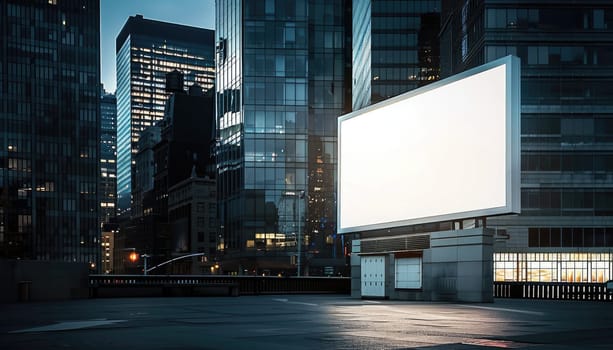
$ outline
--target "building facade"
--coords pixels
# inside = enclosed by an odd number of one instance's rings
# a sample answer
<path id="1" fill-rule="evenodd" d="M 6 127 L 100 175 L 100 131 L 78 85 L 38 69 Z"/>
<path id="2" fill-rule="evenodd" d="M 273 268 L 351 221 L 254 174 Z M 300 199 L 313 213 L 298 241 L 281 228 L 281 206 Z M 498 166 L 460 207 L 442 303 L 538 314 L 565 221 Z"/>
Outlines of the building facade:
<path id="1" fill-rule="evenodd" d="M 444 77 L 507 55 L 516 55 L 522 59 L 521 151 L 521 216 L 491 218 L 487 225 L 497 230 L 494 259 L 496 281 L 601 282 L 613 278 L 613 91 L 610 87 L 613 81 L 613 5 L 610 1 L 504 1 L 472 0 L 468 1 L 442 1 L 441 59 Z"/>
<path id="2" fill-rule="evenodd" d="M 115 234 L 115 230 L 107 232 L 102 232 L 101 244 L 102 248 L 101 267 L 100 271 L 106 274 L 110 274 L 114 273 L 114 250 L 115 245 L 114 242 Z"/>
<path id="3" fill-rule="evenodd" d="M 345 265 L 343 254 L 344 238 L 336 235 L 336 143 L 337 117 L 351 109 L 351 2 L 341 0 L 332 1 L 314 0 L 280 1 L 228 0 L 216 2 L 217 70 L 216 97 L 218 151 L 217 155 L 221 229 L 225 239 L 224 270 L 239 273 L 295 273 L 298 267 L 293 262 L 301 262 L 303 274 L 321 274 L 325 267 L 340 271 Z"/>
<path id="4" fill-rule="evenodd" d="M 100 244 L 99 199 L 97 193 L 99 178 L 100 91 L 99 0 L 59 1 L 25 1 L 2 0 L 0 4 L 0 129 L 0 256 L 10 258 L 85 262 L 95 269 L 99 264 Z"/>
<path id="5" fill-rule="evenodd" d="M 100 106 L 101 125 L 100 138 L 100 175 L 101 177 L 99 190 L 100 196 L 101 224 L 109 223 L 114 221 L 116 216 L 117 171 L 116 160 L 116 147 L 117 119 L 116 98 L 114 94 L 107 93 L 104 91 L 101 97 Z"/>
<path id="6" fill-rule="evenodd" d="M 118 172 L 117 177 L 119 214 L 125 217 L 131 206 L 131 197 L 134 168 L 134 156 L 137 152 L 137 145 L 141 132 L 163 118 L 165 105 L 168 95 L 165 89 L 165 74 L 177 69 L 185 74 L 185 81 L 188 86 L 196 83 L 206 89 L 212 88 L 214 80 L 214 32 L 210 30 L 144 19 L 140 14 L 129 18 L 116 39 L 117 73 L 117 108 L 118 128 L 117 137 L 118 147 L 117 156 Z"/>
<path id="7" fill-rule="evenodd" d="M 385 0 L 369 0 L 365 1 L 353 1 L 353 71 L 352 106 L 355 110 L 414 89 L 439 79 L 440 72 L 439 43 L 438 37 L 440 26 L 440 0 L 397 1 Z"/>
<path id="8" fill-rule="evenodd" d="M 139 218 L 152 213 L 154 204 L 153 199 L 155 164 L 155 156 L 154 148 L 161 140 L 161 128 L 156 125 L 147 128 L 140 133 L 137 149 L 137 153 L 133 156 L 134 162 L 134 167 L 132 195 L 133 196 L 132 213 L 132 218 Z"/>
<path id="9" fill-rule="evenodd" d="M 168 219 L 171 230 L 171 257 L 183 256 L 187 254 L 202 253 L 203 255 L 179 261 L 171 266 L 171 273 L 178 274 L 216 274 L 220 272 L 218 245 L 221 241 L 218 235 L 219 224 L 217 220 L 217 188 L 216 181 L 208 177 L 198 177 L 194 171 L 192 176 L 175 184 L 168 189 Z"/>

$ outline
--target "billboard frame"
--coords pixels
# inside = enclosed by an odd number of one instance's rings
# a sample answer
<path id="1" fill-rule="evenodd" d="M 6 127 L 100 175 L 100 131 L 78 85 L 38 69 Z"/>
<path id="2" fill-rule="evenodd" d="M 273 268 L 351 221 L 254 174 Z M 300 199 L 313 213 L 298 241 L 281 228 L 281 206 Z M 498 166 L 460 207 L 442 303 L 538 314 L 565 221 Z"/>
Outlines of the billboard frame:
<path id="1" fill-rule="evenodd" d="M 520 188 L 521 167 L 520 169 L 521 145 L 520 133 L 521 127 L 521 66 L 519 57 L 509 55 L 428 85 L 391 98 L 381 102 L 347 114 L 338 118 L 338 142 L 337 146 L 338 162 L 337 204 L 338 222 L 337 230 L 340 234 L 392 228 L 420 224 L 461 220 L 472 218 L 512 214 L 519 214 L 521 209 L 520 200 L 521 193 Z M 341 212 L 342 200 L 341 196 L 342 162 L 342 122 L 369 112 L 410 98 L 456 82 L 500 66 L 505 66 L 505 103 L 505 136 L 507 141 L 505 145 L 505 206 L 478 209 L 417 218 L 347 227 L 341 226 L 342 222 Z"/>

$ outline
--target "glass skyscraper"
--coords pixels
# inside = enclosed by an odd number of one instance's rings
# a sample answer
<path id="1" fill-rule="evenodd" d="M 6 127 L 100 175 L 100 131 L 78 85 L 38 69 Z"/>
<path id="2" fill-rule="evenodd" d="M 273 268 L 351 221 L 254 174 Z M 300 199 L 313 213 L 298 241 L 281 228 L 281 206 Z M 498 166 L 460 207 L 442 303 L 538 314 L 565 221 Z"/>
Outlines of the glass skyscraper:
<path id="1" fill-rule="evenodd" d="M 140 132 L 153 125 L 164 116 L 165 103 L 169 94 L 165 90 L 165 74 L 175 69 L 183 72 L 187 86 L 197 83 L 205 89 L 212 89 L 215 76 L 214 55 L 214 32 L 210 30 L 144 19 L 140 14 L 129 18 L 116 39 L 117 95 L 118 140 L 117 163 L 117 183 L 119 215 L 125 216 L 130 208 L 134 166 L 134 155 L 138 152 L 137 148 Z"/>
<path id="2" fill-rule="evenodd" d="M 389 0 L 362 0 L 353 2 L 353 70 L 352 105 L 355 110 L 414 89 L 439 79 L 440 72 L 439 51 L 440 9 L 440 0 L 393 1 Z"/>
<path id="3" fill-rule="evenodd" d="M 495 280 L 582 282 L 602 282 L 613 277 L 613 125 L 613 4 L 609 1 L 551 1 L 545 0 L 525 2 L 480 0 L 476 1 L 442 1 L 443 20 L 441 54 L 443 75 L 450 75 L 509 54 L 520 56 L 522 64 L 521 149 L 521 216 L 490 218 L 487 224 L 498 231 L 495 249 Z"/>
<path id="4" fill-rule="evenodd" d="M 99 0 L 34 0 L 30 1 L 0 0 L 0 117 L 0 257 L 77 262 L 98 264 L 100 251 L 99 199 L 97 193 L 99 178 L 100 91 Z"/>
<path id="5" fill-rule="evenodd" d="M 300 261 L 303 274 L 337 273 L 346 265 L 343 256 L 343 238 L 336 235 L 336 163 L 337 117 L 351 109 L 351 1 L 299 0 L 295 1 L 221 0 L 216 3 L 217 69 L 216 91 L 218 151 L 217 155 L 221 229 L 225 237 L 224 271 L 242 273 L 293 273 Z"/>

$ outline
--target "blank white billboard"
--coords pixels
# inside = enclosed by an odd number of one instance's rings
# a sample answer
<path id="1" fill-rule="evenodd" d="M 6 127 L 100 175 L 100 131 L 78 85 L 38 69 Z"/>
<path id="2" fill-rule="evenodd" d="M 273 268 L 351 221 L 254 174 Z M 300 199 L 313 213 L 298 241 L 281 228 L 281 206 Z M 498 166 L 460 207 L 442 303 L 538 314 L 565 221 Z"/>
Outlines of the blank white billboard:
<path id="1" fill-rule="evenodd" d="M 338 232 L 344 233 L 485 216 L 520 213 L 520 63 L 517 57 L 508 56 L 487 64 L 346 115 L 339 118 L 338 133 L 339 163 Z"/>

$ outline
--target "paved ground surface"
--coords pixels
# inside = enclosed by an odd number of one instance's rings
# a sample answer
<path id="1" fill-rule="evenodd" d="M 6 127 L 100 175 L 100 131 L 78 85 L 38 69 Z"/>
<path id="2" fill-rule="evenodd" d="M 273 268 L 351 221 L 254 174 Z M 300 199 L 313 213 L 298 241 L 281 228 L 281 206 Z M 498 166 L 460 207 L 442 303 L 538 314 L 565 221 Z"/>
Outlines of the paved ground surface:
<path id="1" fill-rule="evenodd" d="M 613 303 L 506 300 L 498 300 L 491 304 L 463 304 L 361 300 L 342 296 L 300 296 L 245 296 L 237 297 L 93 299 L 61 302 L 10 304 L 0 304 L 0 349 L 117 349 L 121 350 L 144 349 L 445 349 L 519 348 L 524 349 L 613 349 Z"/>

